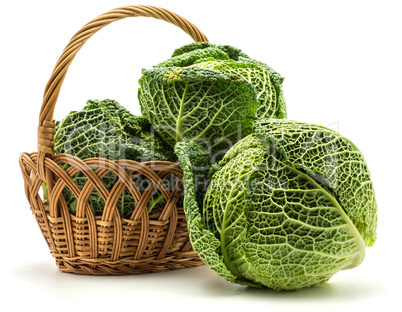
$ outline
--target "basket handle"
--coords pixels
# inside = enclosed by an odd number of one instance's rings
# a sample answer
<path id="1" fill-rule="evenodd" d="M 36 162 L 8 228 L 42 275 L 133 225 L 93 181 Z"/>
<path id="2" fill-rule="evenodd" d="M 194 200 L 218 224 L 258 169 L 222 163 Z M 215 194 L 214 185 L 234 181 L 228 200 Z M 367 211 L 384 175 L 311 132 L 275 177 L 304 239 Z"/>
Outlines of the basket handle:
<path id="1" fill-rule="evenodd" d="M 39 117 L 38 138 L 38 172 L 41 178 L 45 179 L 46 175 L 44 163 L 47 155 L 54 155 L 54 134 L 55 124 L 53 120 L 53 113 L 60 89 L 69 67 L 78 51 L 92 35 L 105 26 L 115 21 L 128 17 L 134 17 L 138 16 L 149 17 L 160 19 L 173 24 L 180 28 L 192 37 L 195 42 L 202 41 L 207 42 L 208 40 L 204 34 L 198 30 L 196 26 L 182 17 L 165 9 L 146 5 L 136 5 L 132 6 L 126 6 L 114 9 L 102 14 L 88 23 L 79 31 L 74 35 L 64 50 L 61 56 L 57 62 L 49 80 L 45 88 L 44 95 Z"/>

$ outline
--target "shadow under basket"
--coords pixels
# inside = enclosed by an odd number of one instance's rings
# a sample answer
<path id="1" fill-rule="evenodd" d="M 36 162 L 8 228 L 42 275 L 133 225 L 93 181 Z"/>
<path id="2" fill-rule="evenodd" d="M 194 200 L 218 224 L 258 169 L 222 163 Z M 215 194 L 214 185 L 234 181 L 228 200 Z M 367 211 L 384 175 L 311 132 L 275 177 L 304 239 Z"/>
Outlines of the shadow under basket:
<path id="1" fill-rule="evenodd" d="M 111 160 L 96 158 L 82 160 L 70 155 L 62 154 L 54 155 L 54 143 L 55 125 L 53 114 L 57 99 L 68 68 L 79 50 L 91 36 L 103 27 L 115 21 L 128 17 L 143 16 L 162 20 L 173 24 L 185 31 L 196 43 L 209 41 L 194 25 L 182 17 L 165 9 L 149 6 L 136 5 L 116 8 L 97 17 L 88 23 L 72 37 L 58 61 L 46 86 L 39 116 L 38 139 L 38 152 L 20 154 L 20 165 L 24 180 L 25 193 L 33 213 L 59 269 L 64 272 L 95 275 L 113 275 L 134 274 L 164 271 L 202 265 L 203 263 L 193 249 L 189 240 L 186 220 L 181 203 L 182 183 L 182 172 L 178 163 L 158 161 L 141 163 L 128 160 Z M 118 204 L 122 194 L 127 194 L 132 200 L 132 212 L 126 215 L 119 214 Z M 102 198 L 102 210 L 97 212 L 90 205 L 90 197 L 94 192 Z M 156 193 L 163 200 L 157 210 L 148 209 Z M 63 193 L 66 189 L 75 199 L 75 214 Z M 102 180 L 108 174 L 115 175 L 115 183 L 106 187 Z M 84 177 L 84 184 L 79 186 L 73 181 L 77 173 Z M 136 179 L 146 180 L 148 184 L 145 188 L 141 188 L 135 183 Z"/>

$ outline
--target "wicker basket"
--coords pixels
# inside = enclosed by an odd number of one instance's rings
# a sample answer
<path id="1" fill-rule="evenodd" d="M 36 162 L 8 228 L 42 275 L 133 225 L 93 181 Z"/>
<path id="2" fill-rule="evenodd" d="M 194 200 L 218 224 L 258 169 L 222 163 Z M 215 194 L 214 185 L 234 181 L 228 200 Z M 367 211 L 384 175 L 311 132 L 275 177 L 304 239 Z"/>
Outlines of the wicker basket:
<path id="1" fill-rule="evenodd" d="M 114 21 L 133 16 L 143 16 L 157 18 L 171 23 L 181 28 L 196 41 L 208 41 L 206 37 L 192 24 L 183 18 L 164 9 L 150 6 L 126 6 L 109 11 L 99 16 L 87 24 L 73 36 L 57 63 L 45 89 L 43 102 L 40 112 L 38 134 L 38 153 L 21 153 L 20 164 L 23 175 L 26 195 L 34 215 L 59 269 L 65 272 L 96 275 L 117 275 L 164 271 L 195 266 L 203 264 L 192 248 L 188 236 L 186 219 L 182 208 L 176 205 L 181 192 L 182 180 L 182 172 L 179 164 L 161 161 L 140 163 L 128 160 L 118 160 L 114 161 L 98 158 L 82 160 L 65 154 L 54 155 L 54 128 L 53 113 L 60 89 L 68 68 L 78 51 L 93 34 L 103 27 Z M 116 207 L 117 201 L 127 187 L 136 202 L 136 208 L 129 219 L 121 218 Z M 88 203 L 89 195 L 95 188 L 105 202 L 103 216 L 95 217 Z M 166 204 L 163 209 L 150 214 L 147 209 L 148 203 L 156 188 L 163 194 Z M 65 187 L 69 188 L 78 200 L 76 215 L 71 215 L 61 192 Z M 107 190 L 101 180 L 108 172 L 114 172 L 119 178 L 111 191 Z M 141 192 L 133 182 L 133 178 L 144 176 L 151 182 L 146 190 Z M 80 171 L 89 179 L 81 190 L 73 181 L 73 176 Z M 44 201 L 41 189 L 42 182 L 47 182 L 49 202 Z M 166 178 L 173 175 L 177 177 L 172 189 L 166 185 Z M 70 165 L 66 171 L 60 167 L 61 162 Z"/>

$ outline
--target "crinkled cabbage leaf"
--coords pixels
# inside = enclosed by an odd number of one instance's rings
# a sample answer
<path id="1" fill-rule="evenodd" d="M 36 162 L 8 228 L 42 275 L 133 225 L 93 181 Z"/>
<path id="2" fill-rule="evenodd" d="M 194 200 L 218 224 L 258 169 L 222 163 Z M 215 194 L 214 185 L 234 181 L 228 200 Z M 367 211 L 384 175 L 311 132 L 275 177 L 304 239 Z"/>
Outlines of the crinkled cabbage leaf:
<path id="1" fill-rule="evenodd" d="M 257 118 L 286 118 L 287 114 L 286 105 L 282 89 L 283 77 L 273 69 L 264 63 L 251 58 L 240 49 L 227 45 L 219 45 L 206 42 L 196 42 L 184 46 L 175 50 L 171 59 L 161 63 L 156 67 L 171 66 L 186 66 L 194 64 L 199 64 L 204 68 L 209 68 L 233 75 L 250 82 L 255 88 L 258 103 L 259 103 L 256 114 Z"/>

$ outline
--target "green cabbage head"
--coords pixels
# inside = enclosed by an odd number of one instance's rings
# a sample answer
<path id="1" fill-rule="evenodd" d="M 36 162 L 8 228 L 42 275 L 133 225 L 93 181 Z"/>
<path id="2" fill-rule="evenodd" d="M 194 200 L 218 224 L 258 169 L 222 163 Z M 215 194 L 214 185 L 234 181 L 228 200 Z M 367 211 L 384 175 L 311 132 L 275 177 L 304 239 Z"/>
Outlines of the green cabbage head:
<path id="1" fill-rule="evenodd" d="M 186 141 L 177 144 L 175 150 L 181 162 L 185 180 L 185 208 L 192 245 L 203 261 L 214 271 L 231 282 L 257 287 L 268 287 L 275 290 L 296 290 L 325 282 L 337 271 L 356 267 L 363 261 L 366 247 L 372 245 L 376 239 L 377 207 L 373 187 L 365 160 L 355 145 L 338 133 L 320 126 L 292 121 L 268 119 L 256 121 L 255 132 L 241 140 L 228 151 L 222 160 L 209 169 L 207 183 L 200 186 L 199 181 L 205 181 L 210 162 L 210 155 L 198 143 Z"/>
<path id="2" fill-rule="evenodd" d="M 63 120 L 56 122 L 55 145 L 55 154 L 63 153 L 77 157 L 83 160 L 90 158 L 105 158 L 110 160 L 121 159 L 131 160 L 139 162 L 155 160 L 164 161 L 175 161 L 176 158 L 172 150 L 153 130 L 151 125 L 145 117 L 133 115 L 115 100 L 106 99 L 102 101 L 96 100 L 88 100 L 85 106 L 80 111 L 71 111 Z M 125 188 L 117 203 L 117 208 L 122 218 L 129 218 L 136 207 L 136 202 L 129 190 Z M 88 203 L 96 216 L 102 216 L 105 202 L 96 189 L 93 189 L 88 199 Z M 69 188 L 65 187 L 62 193 L 70 212 L 76 214 L 78 200 Z M 108 191 L 112 190 L 119 178 L 115 173 L 109 172 L 101 179 Z M 148 207 L 149 211 L 159 209 L 165 202 L 159 191 L 154 193 Z M 82 170 L 72 177 L 77 186 L 82 190 L 88 179 Z M 141 186 L 147 180 L 142 177 L 137 177 L 134 182 Z M 44 182 L 43 187 L 47 198 L 47 188 Z M 62 168 L 67 170 L 68 164 L 61 164 Z M 94 166 L 93 171 L 98 167 Z"/>
<path id="3" fill-rule="evenodd" d="M 205 42 L 199 42 L 184 46 L 175 50 L 171 58 L 156 65 L 151 69 L 143 69 L 138 96 L 142 113 L 151 123 L 160 136 L 173 147 L 178 142 L 185 138 L 198 141 L 205 141 L 214 151 L 226 150 L 243 137 L 251 133 L 253 123 L 256 117 L 286 118 L 286 107 L 281 88 L 283 79 L 279 74 L 265 64 L 250 58 L 239 49 L 229 46 L 217 45 Z"/>

